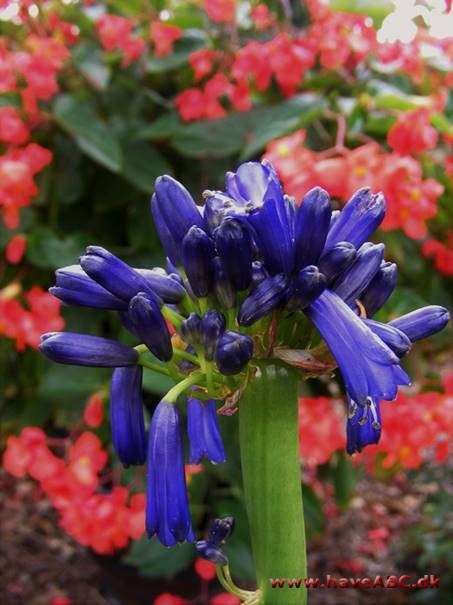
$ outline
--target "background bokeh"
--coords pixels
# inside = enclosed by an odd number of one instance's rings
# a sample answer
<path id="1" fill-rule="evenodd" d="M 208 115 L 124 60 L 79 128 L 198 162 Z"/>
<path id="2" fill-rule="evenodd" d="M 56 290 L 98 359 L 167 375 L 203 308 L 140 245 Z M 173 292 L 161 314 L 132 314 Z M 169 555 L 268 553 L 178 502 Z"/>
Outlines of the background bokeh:
<path id="1" fill-rule="evenodd" d="M 108 371 L 61 366 L 47 362 L 36 350 L 41 332 L 65 329 L 131 340 L 110 312 L 67 309 L 47 293 L 57 267 L 76 263 L 87 243 L 101 244 L 134 266 L 153 267 L 165 262 L 148 209 L 155 177 L 168 172 L 183 182 L 202 204 L 202 190 L 223 188 L 223 173 L 245 160 L 266 157 L 275 165 L 288 194 L 299 200 L 315 184 L 328 189 L 338 209 L 361 185 L 384 191 L 389 211 L 376 238 L 386 243 L 386 258 L 399 264 L 399 285 L 378 318 L 385 320 L 430 303 L 451 307 L 453 264 L 453 16 L 451 1 L 271 0 L 264 2 L 224 0 L 159 0 L 63 1 L 0 0 L 0 403 L 3 468 L 0 472 L 0 602 L 5 605 L 181 605 L 185 604 L 235 605 L 239 601 L 220 592 L 211 564 L 197 560 L 190 544 L 169 551 L 144 537 L 144 469 L 122 469 L 112 451 L 108 417 Z M 451 603 L 453 599 L 452 437 L 453 433 L 453 380 L 451 328 L 416 346 L 406 365 L 414 384 L 400 391 L 397 401 L 383 404 L 383 440 L 352 459 L 345 455 L 345 405 L 341 386 L 329 380 L 303 380 L 300 395 L 300 442 L 311 576 L 363 577 L 435 574 L 441 578 L 439 590 L 310 591 L 310 603 Z M 227 548 L 238 584 L 253 586 L 254 572 L 242 495 L 236 417 L 219 419 L 229 461 L 222 465 L 187 466 L 191 507 L 198 536 L 214 515 L 234 514 L 238 526 Z M 147 417 L 168 387 L 165 377 L 145 376 Z"/>

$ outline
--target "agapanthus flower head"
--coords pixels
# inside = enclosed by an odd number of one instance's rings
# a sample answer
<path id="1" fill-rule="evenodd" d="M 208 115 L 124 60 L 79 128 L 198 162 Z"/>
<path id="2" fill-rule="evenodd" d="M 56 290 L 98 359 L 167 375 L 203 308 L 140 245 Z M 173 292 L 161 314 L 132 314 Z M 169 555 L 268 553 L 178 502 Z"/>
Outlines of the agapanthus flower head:
<path id="1" fill-rule="evenodd" d="M 441 330 L 450 318 L 444 307 L 426 307 L 385 324 L 371 319 L 391 295 L 396 283 L 396 264 L 384 261 L 384 246 L 367 241 L 384 218 L 386 204 L 383 195 L 366 188 L 358 189 L 340 212 L 333 211 L 328 192 L 316 186 L 299 201 L 286 196 L 270 162 L 245 162 L 234 172 L 227 172 L 225 191 L 205 191 L 205 207 L 199 206 L 185 187 L 171 176 L 158 177 L 151 203 L 155 224 L 167 256 L 167 269 L 135 269 L 100 246 L 90 246 L 80 260 L 81 268 L 67 267 L 58 271 L 54 293 L 67 304 L 116 310 L 120 321 L 138 341 L 135 348 L 104 338 L 79 334 L 51 333 L 43 336 L 41 351 L 52 360 L 62 363 L 116 368 L 112 380 L 111 399 L 113 442 L 123 464 L 142 464 L 146 457 L 141 390 L 142 371 L 152 370 L 174 378 L 176 383 L 157 406 L 152 419 L 149 433 L 147 530 L 167 546 L 193 539 L 185 481 L 183 443 L 177 404 L 180 395 L 186 394 L 191 463 L 199 463 L 204 456 L 219 465 L 225 458 L 215 407 L 222 401 L 221 414 L 233 414 L 245 384 L 254 380 L 260 363 L 286 363 L 315 374 L 340 369 L 348 399 L 347 450 L 350 454 L 378 441 L 383 429 L 379 402 L 396 398 L 398 387 L 411 381 L 400 365 L 400 358 L 409 352 L 412 342 Z M 200 556 L 223 566 L 227 561 L 219 545 L 227 535 L 219 526 L 207 540 L 196 543 Z M 219 80 L 211 85 L 219 91 L 223 85 Z"/>

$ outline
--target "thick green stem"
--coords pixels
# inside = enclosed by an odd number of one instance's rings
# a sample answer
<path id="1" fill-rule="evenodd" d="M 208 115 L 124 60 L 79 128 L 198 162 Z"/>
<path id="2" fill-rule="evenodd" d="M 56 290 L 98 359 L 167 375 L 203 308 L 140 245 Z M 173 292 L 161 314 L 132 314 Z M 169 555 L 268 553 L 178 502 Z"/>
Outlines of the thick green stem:
<path id="1" fill-rule="evenodd" d="M 258 585 L 262 592 L 261 605 L 304 605 L 308 599 L 303 580 L 300 588 L 272 588 L 269 579 L 298 579 L 307 577 L 305 537 L 299 454 L 298 429 L 297 375 L 281 366 L 260 363 L 257 375 L 244 392 L 239 404 L 239 416 L 241 459 L 245 498 L 251 533 L 252 546 L 256 569 Z"/>

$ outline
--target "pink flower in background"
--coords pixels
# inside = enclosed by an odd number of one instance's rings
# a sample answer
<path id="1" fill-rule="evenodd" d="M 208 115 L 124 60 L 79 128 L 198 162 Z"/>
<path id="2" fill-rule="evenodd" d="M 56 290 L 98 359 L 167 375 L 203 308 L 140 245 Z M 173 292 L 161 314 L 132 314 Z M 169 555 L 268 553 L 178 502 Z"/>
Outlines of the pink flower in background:
<path id="1" fill-rule="evenodd" d="M 156 56 L 164 56 L 172 54 L 174 42 L 182 36 L 183 31 L 179 26 L 164 23 L 157 21 L 153 21 L 150 27 L 150 37 L 154 44 L 154 51 Z"/>

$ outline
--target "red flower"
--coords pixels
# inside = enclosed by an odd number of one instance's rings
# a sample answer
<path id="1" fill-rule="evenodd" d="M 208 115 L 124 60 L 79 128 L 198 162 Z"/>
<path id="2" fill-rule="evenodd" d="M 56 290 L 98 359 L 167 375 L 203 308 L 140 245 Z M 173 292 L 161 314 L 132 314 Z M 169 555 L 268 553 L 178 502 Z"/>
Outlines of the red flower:
<path id="1" fill-rule="evenodd" d="M 132 22 L 124 17 L 113 15 L 104 15 L 96 21 L 96 26 L 102 47 L 108 52 L 112 52 L 116 50 L 121 49 L 124 43 L 129 37 L 132 31 Z"/>
<path id="2" fill-rule="evenodd" d="M 251 42 L 246 45 L 237 51 L 232 68 L 232 74 L 235 79 L 239 81 L 246 81 L 252 76 L 256 86 L 259 91 L 264 91 L 269 87 L 271 80 L 272 73 L 269 58 L 269 46 L 255 42 Z"/>
<path id="3" fill-rule="evenodd" d="M 122 51 L 123 55 L 122 63 L 125 67 L 132 61 L 140 57 L 146 46 L 145 40 L 132 36 L 133 22 L 127 18 L 115 15 L 104 15 L 96 21 L 96 26 L 102 47 L 108 52 L 118 51 Z"/>
<path id="4" fill-rule="evenodd" d="M 69 597 L 65 596 L 58 596 L 53 598 L 50 604 L 51 605 L 72 605 L 72 601 Z"/>
<path id="5" fill-rule="evenodd" d="M 343 449 L 345 444 L 344 425 L 344 408 L 334 400 L 326 397 L 299 399 L 299 441 L 301 454 L 308 466 L 316 466 L 326 463 L 336 450 Z M 312 431 L 312 426 L 316 426 L 316 430 Z"/>
<path id="6" fill-rule="evenodd" d="M 26 239 L 25 235 L 21 234 L 16 234 L 8 243 L 6 249 L 5 254 L 7 261 L 11 264 L 18 264 L 22 259 L 24 255 L 26 247 Z"/>
<path id="7" fill-rule="evenodd" d="M 47 439 L 45 433 L 40 429 L 36 427 L 25 427 L 22 431 L 19 437 L 13 436 L 9 436 L 7 439 L 5 452 L 3 458 L 3 465 L 6 471 L 14 476 L 19 477 L 23 477 L 28 472 L 30 464 L 36 456 L 37 452 L 47 449 Z"/>
<path id="8" fill-rule="evenodd" d="M 153 605 L 188 605 L 188 601 L 176 595 L 169 593 L 162 593 L 154 600 Z"/>
<path id="9" fill-rule="evenodd" d="M 236 110 L 241 111 L 249 111 L 252 107 L 252 103 L 250 95 L 250 89 L 246 81 L 244 80 L 234 86 L 230 99 L 232 105 Z"/>
<path id="10" fill-rule="evenodd" d="M 257 30 L 263 30 L 268 28 L 272 26 L 275 20 L 274 16 L 271 12 L 266 4 L 260 3 L 253 7 L 251 11 L 251 17 Z"/>
<path id="11" fill-rule="evenodd" d="M 336 69 L 343 65 L 355 66 L 362 61 L 375 45 L 375 31 L 366 17 L 350 14 L 329 11 L 312 26 L 309 36 L 315 44 L 320 55 L 320 64 L 328 69 Z"/>
<path id="12" fill-rule="evenodd" d="M 91 395 L 89 399 L 85 408 L 83 417 L 85 424 L 93 428 L 98 428 L 102 423 L 104 418 L 103 403 L 104 392 L 102 390 Z"/>
<path id="13" fill-rule="evenodd" d="M 206 13 L 212 21 L 217 22 L 230 22 L 234 21 L 235 17 L 235 0 L 204 0 L 203 6 Z"/>
<path id="14" fill-rule="evenodd" d="M 12 229 L 18 227 L 19 217 L 19 209 L 30 204 L 32 198 L 38 191 L 32 177 L 52 160 L 52 154 L 49 150 L 34 143 L 30 143 L 24 148 L 8 150 L 0 159 L 0 207 L 3 213 L 3 218 L 7 227 Z"/>
<path id="15" fill-rule="evenodd" d="M 8 92 L 16 88 L 16 77 L 13 69 L 10 54 L 6 48 L 5 39 L 0 37 L 0 93 Z"/>
<path id="16" fill-rule="evenodd" d="M 134 494 L 130 500 L 130 512 L 128 518 L 128 523 L 127 534 L 133 539 L 140 539 L 145 531 L 145 521 L 146 499 L 145 494 Z"/>
<path id="17" fill-rule="evenodd" d="M 212 71 L 213 65 L 218 53 L 214 50 L 205 48 L 207 49 L 201 49 L 191 53 L 188 60 L 191 66 L 194 71 L 195 80 L 198 81 L 208 74 Z"/>
<path id="18" fill-rule="evenodd" d="M 381 228 L 385 230 L 401 228 L 407 236 L 413 239 L 423 239 L 427 234 L 426 220 L 434 218 L 437 212 L 437 199 L 443 193 L 444 187 L 437 180 L 430 178 L 423 180 L 422 167 L 418 161 L 408 156 L 404 157 L 394 154 L 390 154 L 385 157 L 385 164 L 380 168 L 379 181 L 387 201 L 387 212 Z"/>
<path id="19" fill-rule="evenodd" d="M 427 109 L 421 108 L 401 114 L 396 122 L 389 131 L 387 137 L 387 142 L 397 154 L 406 155 L 420 153 L 432 149 L 437 145 L 438 139 L 438 133 L 430 124 L 430 113 Z"/>
<path id="20" fill-rule="evenodd" d="M 209 581 L 213 580 L 216 576 L 216 566 L 212 563 L 204 559 L 197 559 L 194 565 L 195 571 L 200 578 L 205 581 Z"/>
<path id="21" fill-rule="evenodd" d="M 95 487 L 98 482 L 98 478 L 97 473 L 104 467 L 107 462 L 107 454 L 102 449 L 101 443 L 98 437 L 91 432 L 85 431 L 73 445 L 69 452 L 69 468 L 72 473 L 79 483 L 88 487 Z"/>
<path id="22" fill-rule="evenodd" d="M 51 295 L 38 287 L 34 287 L 25 295 L 25 299 L 28 304 L 30 310 L 23 308 L 19 302 L 14 299 L 20 292 L 20 287 L 11 284 L 0 292 L 0 333 L 16 340 L 16 347 L 18 351 L 23 351 L 26 345 L 37 348 L 40 341 L 40 335 L 45 332 L 60 330 L 64 327 L 64 322 L 59 313 L 61 303 Z"/>
<path id="23" fill-rule="evenodd" d="M 434 257 L 435 268 L 441 273 L 448 276 L 453 275 L 453 231 L 450 231 L 447 235 L 448 246 L 445 244 L 432 238 L 427 239 L 423 244 L 422 249 L 422 254 L 426 257 Z"/>
<path id="24" fill-rule="evenodd" d="M 18 111 L 11 107 L 0 108 L 0 140 L 6 143 L 17 145 L 25 143 L 29 138 L 29 133 L 28 129 L 21 119 Z"/>
<path id="25" fill-rule="evenodd" d="M 184 121 L 191 121 L 201 119 L 204 117 L 205 109 L 204 107 L 205 101 L 204 95 L 202 91 L 196 88 L 189 88 L 184 91 L 175 97 L 174 102 L 178 110 L 181 117 Z"/>
<path id="26" fill-rule="evenodd" d="M 150 37 L 154 44 L 154 51 L 156 56 L 165 56 L 171 54 L 174 42 L 182 36 L 183 31 L 179 26 L 159 22 L 158 20 L 151 23 L 150 30 Z"/>

